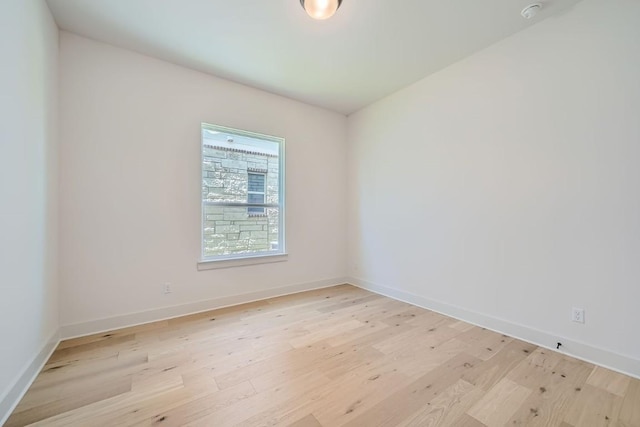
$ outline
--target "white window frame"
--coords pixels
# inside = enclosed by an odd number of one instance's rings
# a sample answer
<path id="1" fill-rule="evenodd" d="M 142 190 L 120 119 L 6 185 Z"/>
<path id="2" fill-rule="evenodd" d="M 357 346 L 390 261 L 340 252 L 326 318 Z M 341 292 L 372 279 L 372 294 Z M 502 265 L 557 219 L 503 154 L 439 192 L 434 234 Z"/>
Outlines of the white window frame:
<path id="1" fill-rule="evenodd" d="M 285 156 L 285 138 L 216 125 L 202 122 L 201 126 L 200 141 L 200 174 L 199 191 L 201 203 L 200 240 L 201 244 L 200 259 L 197 265 L 198 270 L 204 270 L 287 261 L 285 233 L 285 192 L 285 169 L 286 165 Z M 278 171 L 279 199 L 277 204 L 266 204 L 266 173 L 265 175 L 265 203 L 259 204 L 242 203 L 208 202 L 203 199 L 201 189 L 204 176 L 204 168 L 202 167 L 204 160 L 203 140 L 202 133 L 205 129 L 224 133 L 261 139 L 267 141 L 278 143 L 278 153 L 279 167 Z M 204 208 L 205 204 L 214 204 L 219 206 L 252 207 L 273 207 L 278 208 L 278 249 L 259 252 L 223 255 L 210 257 L 204 257 L 204 224 L 205 219 Z"/>

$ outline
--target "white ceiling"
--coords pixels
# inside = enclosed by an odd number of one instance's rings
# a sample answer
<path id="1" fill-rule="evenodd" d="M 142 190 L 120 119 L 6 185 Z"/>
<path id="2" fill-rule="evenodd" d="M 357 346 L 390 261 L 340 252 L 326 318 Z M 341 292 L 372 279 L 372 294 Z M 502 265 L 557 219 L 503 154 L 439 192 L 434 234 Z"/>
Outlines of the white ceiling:
<path id="1" fill-rule="evenodd" d="M 47 0 L 58 25 L 65 30 L 288 97 L 346 114 L 351 113 L 497 41 L 570 7 L 581 0 L 545 0 L 542 13 L 530 20 L 522 19 L 519 11 L 533 0 L 345 0 L 334 17 L 326 21 L 315 21 L 308 17 L 297 0 Z"/>

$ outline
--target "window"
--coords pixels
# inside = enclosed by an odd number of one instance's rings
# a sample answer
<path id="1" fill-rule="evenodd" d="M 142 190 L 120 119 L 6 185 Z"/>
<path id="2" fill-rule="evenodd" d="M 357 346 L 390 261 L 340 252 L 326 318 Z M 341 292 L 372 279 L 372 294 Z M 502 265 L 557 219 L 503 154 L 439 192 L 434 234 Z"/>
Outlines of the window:
<path id="1" fill-rule="evenodd" d="M 207 124 L 202 124 L 202 262 L 229 260 L 284 254 L 284 139 Z"/>

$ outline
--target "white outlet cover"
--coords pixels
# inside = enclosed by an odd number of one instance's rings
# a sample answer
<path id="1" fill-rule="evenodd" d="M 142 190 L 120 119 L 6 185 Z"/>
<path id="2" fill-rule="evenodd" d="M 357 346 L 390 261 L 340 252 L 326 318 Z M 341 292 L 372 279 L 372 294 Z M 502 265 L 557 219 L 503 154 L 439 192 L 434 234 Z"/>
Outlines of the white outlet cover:
<path id="1" fill-rule="evenodd" d="M 585 323 L 585 310 L 581 308 L 575 308 L 575 306 L 572 310 L 572 321 L 574 322 L 581 323 Z"/>

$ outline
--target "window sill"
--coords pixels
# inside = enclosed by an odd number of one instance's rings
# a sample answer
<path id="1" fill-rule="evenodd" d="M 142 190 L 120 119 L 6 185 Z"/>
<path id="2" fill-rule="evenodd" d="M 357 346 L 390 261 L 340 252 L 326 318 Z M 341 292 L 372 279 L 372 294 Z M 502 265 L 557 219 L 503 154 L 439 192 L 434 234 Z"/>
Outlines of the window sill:
<path id="1" fill-rule="evenodd" d="M 273 255 L 264 255 L 233 259 L 215 260 L 200 261 L 196 264 L 199 271 L 215 269 L 220 269 L 270 263 L 285 262 L 288 258 L 288 254 L 275 254 Z"/>

